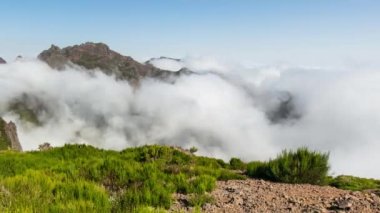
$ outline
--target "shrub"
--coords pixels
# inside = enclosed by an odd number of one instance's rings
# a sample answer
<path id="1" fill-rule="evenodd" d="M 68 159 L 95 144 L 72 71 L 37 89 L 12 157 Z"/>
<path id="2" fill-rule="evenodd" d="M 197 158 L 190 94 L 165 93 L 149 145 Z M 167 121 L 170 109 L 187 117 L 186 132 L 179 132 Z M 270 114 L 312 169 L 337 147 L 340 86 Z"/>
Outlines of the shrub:
<path id="1" fill-rule="evenodd" d="M 328 163 L 329 155 L 328 153 L 322 153 L 314 151 L 310 151 L 306 148 L 300 148 L 295 151 L 289 151 L 285 150 L 275 159 L 268 162 L 262 163 L 255 162 L 248 164 L 247 174 L 252 177 L 265 179 L 278 182 L 293 183 L 303 183 L 316 184 L 321 185 L 326 183 L 329 167 Z"/>
<path id="2" fill-rule="evenodd" d="M 243 161 L 238 158 L 231 158 L 229 164 L 230 162 L 230 168 L 236 170 L 244 170 L 246 169 L 246 165 Z"/>
<path id="3" fill-rule="evenodd" d="M 337 178 L 333 178 L 329 181 L 329 185 L 342 189 L 349 190 L 357 191 L 371 189 L 380 189 L 380 180 L 371 179 L 355 177 L 353 176 L 348 176 L 343 175 L 339 176 L 335 177 Z"/>
<path id="4" fill-rule="evenodd" d="M 191 147 L 189 151 L 194 154 L 194 153 L 198 151 L 199 150 L 195 147 Z"/>
<path id="5" fill-rule="evenodd" d="M 212 191 L 215 188 L 216 184 L 216 179 L 213 177 L 209 175 L 201 175 L 193 179 L 191 182 L 191 192 L 199 194 L 203 194 L 203 193 Z"/>
<path id="6" fill-rule="evenodd" d="M 189 197 L 189 205 L 192 206 L 197 207 L 201 207 L 207 203 L 210 203 L 214 202 L 214 198 L 211 195 L 207 194 L 200 194 L 202 195 L 196 194 L 191 194 Z"/>
<path id="7" fill-rule="evenodd" d="M 66 179 L 64 175 L 60 175 L 37 171 L 28 170 L 24 175 L 18 175 L 6 178 L 0 181 L 0 187 L 4 193 L 0 193 L 0 212 L 60 212 L 64 211 L 77 212 L 86 212 L 90 211 L 101 212 L 108 212 L 110 209 L 110 205 L 107 193 L 102 187 L 90 182 L 79 180 L 74 181 Z"/>
<path id="8" fill-rule="evenodd" d="M 254 161 L 247 164 L 247 169 L 246 174 L 251 177 L 256 178 L 266 179 L 270 179 L 271 175 L 270 174 L 270 169 L 267 162 Z"/>
<path id="9" fill-rule="evenodd" d="M 12 212 L 16 211 L 23 212 L 70 212 L 98 212 L 153 212 L 169 208 L 172 201 L 172 194 L 176 192 L 187 194 L 197 194 L 202 200 L 193 203 L 203 203 L 208 201 L 200 196 L 210 191 L 216 186 L 216 180 L 241 179 L 245 177 L 228 169 L 229 165 L 218 159 L 196 156 L 180 150 L 166 146 L 153 145 L 126 149 L 120 152 L 98 149 L 91 146 L 73 144 L 53 148 L 43 152 L 37 151 L 19 153 L 8 151 L 0 151 L 0 212 Z"/>
<path id="10" fill-rule="evenodd" d="M 128 188 L 120 199 L 118 203 L 119 203 L 118 209 L 123 209 L 131 211 L 141 206 L 149 206 L 169 208 L 171 204 L 172 200 L 171 196 L 172 192 L 163 185 L 161 184 L 156 184 L 149 186 L 145 183 L 142 187 L 138 186 L 138 185 Z"/>
<path id="11" fill-rule="evenodd" d="M 225 169 L 224 171 L 223 169 L 217 177 L 217 180 L 223 181 L 230 180 L 245 180 L 246 178 L 247 177 L 241 174 L 236 173 L 232 171 L 228 170 Z"/>

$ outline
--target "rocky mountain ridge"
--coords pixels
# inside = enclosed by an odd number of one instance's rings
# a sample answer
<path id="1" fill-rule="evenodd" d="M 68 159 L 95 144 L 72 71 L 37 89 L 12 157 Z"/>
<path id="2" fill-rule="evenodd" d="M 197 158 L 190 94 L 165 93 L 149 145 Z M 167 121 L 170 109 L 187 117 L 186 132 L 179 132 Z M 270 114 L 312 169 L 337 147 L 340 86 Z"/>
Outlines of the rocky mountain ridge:
<path id="1" fill-rule="evenodd" d="M 19 141 L 17 132 L 17 128 L 15 124 L 12 121 L 8 122 L 8 123 L 1 118 L 0 119 L 0 150 L 5 150 L 9 149 L 18 151 L 22 151 L 22 147 Z"/>
<path id="2" fill-rule="evenodd" d="M 133 84 L 137 84 L 145 77 L 151 77 L 165 80 L 165 78 L 173 76 L 178 76 L 182 74 L 188 74 L 184 70 L 177 72 L 168 71 L 159 69 L 148 63 L 143 64 L 138 62 L 131 57 L 122 55 L 119 53 L 110 49 L 105 43 L 98 43 L 88 42 L 79 45 L 69 46 L 61 49 L 60 47 L 53 45 L 48 49 L 40 53 L 38 57 L 41 60 L 45 62 L 54 69 L 63 70 L 67 67 L 78 65 L 89 70 L 95 69 L 99 69 L 107 75 L 113 75 L 120 80 L 126 80 Z"/>

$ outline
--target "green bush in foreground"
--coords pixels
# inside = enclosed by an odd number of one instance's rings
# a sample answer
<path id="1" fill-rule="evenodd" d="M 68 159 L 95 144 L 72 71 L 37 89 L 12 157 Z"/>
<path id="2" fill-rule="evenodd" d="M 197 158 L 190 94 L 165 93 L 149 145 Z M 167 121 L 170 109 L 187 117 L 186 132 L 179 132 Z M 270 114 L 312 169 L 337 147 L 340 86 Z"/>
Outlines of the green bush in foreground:
<path id="1" fill-rule="evenodd" d="M 63 175 L 46 172 L 29 170 L 22 175 L 18 175 L 6 178 L 0 181 L 0 211 L 3 212 L 85 212 L 105 212 L 110 211 L 110 204 L 108 200 L 108 194 L 104 188 L 95 184 L 81 180 L 69 180 Z"/>
<path id="2" fill-rule="evenodd" d="M 229 164 L 219 159 L 200 157 L 166 146 L 153 145 L 126 149 L 120 152 L 99 149 L 84 145 L 64 145 L 66 146 L 44 151 L 22 152 L 0 151 L 0 212 L 148 212 L 163 212 L 171 206 L 173 193 L 189 194 L 189 204 L 195 206 L 197 212 L 206 202 L 212 202 L 212 197 L 208 194 L 215 188 L 217 180 L 246 179 L 232 169 L 247 167 L 247 176 L 280 182 L 321 184 L 325 184 L 328 168 L 328 154 L 310 151 L 304 148 L 293 151 L 284 151 L 274 159 L 267 162 L 251 162 L 247 164 L 238 159 L 231 159 Z M 328 184 L 340 188 L 353 190 L 374 189 L 380 189 L 380 181 L 348 176 L 339 176 L 328 180 Z"/>
<path id="3" fill-rule="evenodd" d="M 99 149 L 84 145 L 65 145 L 64 147 L 54 148 L 50 150 L 19 153 L 10 151 L 0 151 L 0 212 L 161 212 L 169 208 L 172 202 L 172 193 L 193 194 L 195 203 L 202 203 L 207 200 L 202 196 L 216 187 L 216 180 L 244 179 L 244 177 L 228 169 L 229 165 L 218 159 L 195 156 L 167 146 L 152 145 L 126 149 L 120 152 Z"/>
<path id="4" fill-rule="evenodd" d="M 326 183 L 329 167 L 328 163 L 329 155 L 328 153 L 322 153 L 314 151 L 311 151 L 306 148 L 300 148 L 295 151 L 289 151 L 285 150 L 279 155 L 274 159 L 267 162 L 253 162 L 248 164 L 247 169 L 247 174 L 251 177 L 264 179 L 278 182 L 291 183 L 303 183 L 316 184 L 321 185 Z"/>

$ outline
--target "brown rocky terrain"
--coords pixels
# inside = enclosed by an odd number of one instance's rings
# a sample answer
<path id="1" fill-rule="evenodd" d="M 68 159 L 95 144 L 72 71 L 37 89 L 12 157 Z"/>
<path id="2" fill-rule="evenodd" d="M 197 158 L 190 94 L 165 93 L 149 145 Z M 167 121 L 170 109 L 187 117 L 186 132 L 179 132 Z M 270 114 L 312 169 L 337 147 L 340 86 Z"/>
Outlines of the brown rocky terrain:
<path id="1" fill-rule="evenodd" d="M 8 123 L 1 118 L 0 119 L 0 149 L 11 149 L 13 150 L 22 151 L 22 148 L 18 138 L 16 125 L 12 122 L 10 122 Z"/>
<path id="2" fill-rule="evenodd" d="M 0 56 L 0 64 L 6 64 L 6 61 L 2 58 Z"/>
<path id="3" fill-rule="evenodd" d="M 223 212 L 227 213 L 264 212 L 352 212 L 358 213 L 375 212 L 380 212 L 380 196 L 371 192 L 354 192 L 335 188 L 328 186 L 319 186 L 304 184 L 292 184 L 274 183 L 261 180 L 248 179 L 246 180 L 219 181 L 216 188 L 211 194 L 214 199 L 213 202 L 206 204 L 202 207 L 202 212 Z M 179 194 L 175 195 L 176 201 L 171 210 L 174 212 L 192 212 L 193 208 L 188 206 L 188 196 Z"/>
<path id="4" fill-rule="evenodd" d="M 53 45 L 48 49 L 39 54 L 38 58 L 43 61 L 44 61 L 50 66 L 55 69 L 62 70 L 67 66 L 78 65 L 90 70 L 93 69 L 99 69 L 108 75 L 114 75 L 117 79 L 126 80 L 134 84 L 139 82 L 143 77 L 154 77 L 164 79 L 170 76 L 177 76 L 181 74 L 185 74 L 189 73 L 185 70 L 177 72 L 173 72 L 159 69 L 148 63 L 143 64 L 136 61 L 132 58 L 128 56 L 124 56 L 110 49 L 106 44 L 88 42 L 83 44 L 66 47 L 62 49 L 54 45 Z"/>

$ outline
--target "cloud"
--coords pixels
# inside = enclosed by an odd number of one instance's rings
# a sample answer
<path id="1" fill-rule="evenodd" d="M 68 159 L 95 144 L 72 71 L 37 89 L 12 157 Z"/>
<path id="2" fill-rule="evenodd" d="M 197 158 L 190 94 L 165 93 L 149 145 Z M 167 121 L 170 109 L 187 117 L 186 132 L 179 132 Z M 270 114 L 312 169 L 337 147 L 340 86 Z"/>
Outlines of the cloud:
<path id="1" fill-rule="evenodd" d="M 165 58 L 167 57 L 156 58 L 149 60 L 149 64 L 150 63 L 158 68 L 171 71 L 177 71 L 183 68 L 187 68 L 194 71 L 201 72 L 213 72 L 224 73 L 230 71 L 227 67 L 231 67 L 231 64 L 217 60 L 216 58 L 208 57 L 199 57 L 187 56 L 187 57 L 181 59 Z"/>
<path id="2" fill-rule="evenodd" d="M 250 66 L 189 57 L 184 59 L 173 65 L 165 61 L 156 63 L 172 66 L 174 71 L 179 67 L 188 67 L 200 74 L 182 76 L 173 83 L 167 83 L 153 79 L 147 79 L 141 82 L 140 88 L 132 88 L 127 82 L 117 81 L 99 71 L 90 72 L 73 68 L 60 72 L 50 68 L 42 62 L 31 60 L 18 61 L 5 65 L 0 65 L 0 115 L 17 123 L 21 142 L 25 150 L 36 149 L 42 142 L 49 142 L 56 147 L 69 142 L 84 142 L 99 147 L 119 150 L 132 146 L 155 143 L 175 145 L 186 147 L 197 146 L 200 154 L 228 159 L 234 156 L 247 160 L 264 160 L 274 156 L 283 149 L 304 146 L 323 151 L 330 151 L 332 168 L 335 174 L 348 174 L 380 178 L 380 172 L 374 168 L 380 163 L 380 157 L 375 150 L 380 150 L 380 115 L 378 111 L 380 107 L 380 73 L 366 70 L 348 71 L 341 71 L 281 66 Z M 41 124 L 36 126 L 20 120 L 16 114 L 8 109 L 10 104 L 16 101 L 25 102 L 32 111 L 36 112 Z"/>

